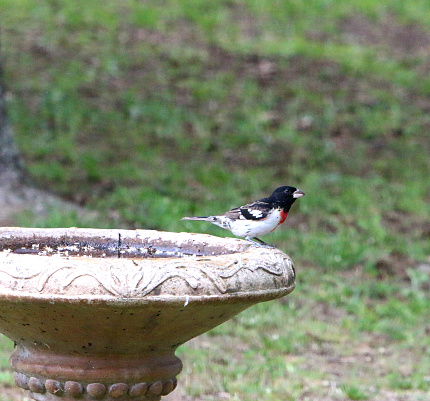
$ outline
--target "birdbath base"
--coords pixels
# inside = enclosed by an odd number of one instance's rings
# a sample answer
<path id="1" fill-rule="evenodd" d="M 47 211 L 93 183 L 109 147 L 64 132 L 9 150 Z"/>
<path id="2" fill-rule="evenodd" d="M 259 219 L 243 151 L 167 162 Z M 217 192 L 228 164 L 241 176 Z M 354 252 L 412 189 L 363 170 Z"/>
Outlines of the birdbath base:
<path id="1" fill-rule="evenodd" d="M 182 363 L 174 354 L 178 346 L 222 323 L 254 304 L 286 295 L 294 289 L 294 269 L 290 258 L 279 250 L 257 247 L 239 239 L 225 239 L 201 234 L 173 233 L 144 230 L 58 229 L 0 228 L 0 331 L 15 342 L 16 348 L 11 358 L 17 386 L 29 391 L 32 398 L 39 401 L 118 400 L 155 401 L 175 390 Z"/>

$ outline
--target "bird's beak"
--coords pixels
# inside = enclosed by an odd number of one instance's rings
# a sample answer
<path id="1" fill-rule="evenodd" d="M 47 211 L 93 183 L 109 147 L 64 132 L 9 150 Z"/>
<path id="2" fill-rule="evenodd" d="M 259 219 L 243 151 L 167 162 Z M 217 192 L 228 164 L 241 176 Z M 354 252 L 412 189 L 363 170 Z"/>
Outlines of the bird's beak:
<path id="1" fill-rule="evenodd" d="M 297 198 L 301 197 L 305 195 L 305 193 L 298 189 L 293 193 L 293 198 Z"/>

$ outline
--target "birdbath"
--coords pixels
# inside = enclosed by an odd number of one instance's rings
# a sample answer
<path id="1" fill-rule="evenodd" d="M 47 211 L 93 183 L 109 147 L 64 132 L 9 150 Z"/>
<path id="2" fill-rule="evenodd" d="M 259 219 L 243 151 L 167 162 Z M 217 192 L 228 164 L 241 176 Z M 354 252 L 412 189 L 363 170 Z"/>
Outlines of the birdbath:
<path id="1" fill-rule="evenodd" d="M 222 323 L 254 304 L 284 296 L 294 289 L 294 269 L 290 258 L 280 250 L 254 246 L 243 240 L 190 233 L 174 233 L 149 230 L 113 230 L 66 228 L 46 229 L 22 228 L 0 228 L 0 331 L 14 341 L 16 347 L 10 360 L 15 372 L 16 385 L 30 392 L 32 399 L 42 401 L 117 400 L 156 401 L 175 389 L 183 363 L 174 355 L 178 346 Z"/>

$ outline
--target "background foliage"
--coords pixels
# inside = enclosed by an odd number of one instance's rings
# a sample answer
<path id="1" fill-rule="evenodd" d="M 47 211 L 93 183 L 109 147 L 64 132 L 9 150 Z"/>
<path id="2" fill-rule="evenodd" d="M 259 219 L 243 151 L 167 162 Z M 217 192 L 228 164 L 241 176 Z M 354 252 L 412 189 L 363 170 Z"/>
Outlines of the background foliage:
<path id="1" fill-rule="evenodd" d="M 179 221 L 185 215 L 217 213 L 269 194 L 277 185 L 295 185 L 308 194 L 294 205 L 285 227 L 266 238 L 293 257 L 298 271 L 297 289 L 285 300 L 260 305 L 180 349 L 185 365 L 180 392 L 193 400 L 344 400 L 429 400 L 430 383 L 429 300 L 430 248 L 430 99 L 430 3 L 426 0 L 389 1 L 283 0 L 106 1 L 56 0 L 2 0 L 0 10 L 9 113 L 32 180 L 71 201 L 98 212 L 97 218 L 84 220 L 73 213 L 53 209 L 48 216 L 20 215 L 18 224 L 32 226 L 84 226 L 144 228 L 229 235 L 218 228 L 201 223 Z M 5 387 L 11 380 L 4 360 Z"/>

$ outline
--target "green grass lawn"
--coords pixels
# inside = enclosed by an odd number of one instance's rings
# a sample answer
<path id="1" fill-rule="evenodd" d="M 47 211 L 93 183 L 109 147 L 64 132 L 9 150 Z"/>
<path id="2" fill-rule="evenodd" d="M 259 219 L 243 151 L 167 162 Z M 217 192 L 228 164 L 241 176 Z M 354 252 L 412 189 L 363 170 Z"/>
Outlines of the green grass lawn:
<path id="1" fill-rule="evenodd" d="M 229 233 L 209 224 L 179 220 L 185 215 L 217 213 L 269 194 L 277 185 L 295 185 L 307 194 L 295 204 L 285 225 L 265 239 L 291 255 L 298 269 L 297 289 L 284 300 L 261 304 L 180 349 L 185 366 L 178 391 L 194 400 L 377 400 L 414 401 L 430 399 L 430 176 L 430 4 L 427 0 L 342 2 L 326 0 L 132 1 L 3 0 L 0 5 L 2 51 L 9 113 L 32 180 L 69 200 L 100 213 L 96 220 L 83 220 L 75 214 L 53 209 L 46 218 L 29 213 L 19 217 L 19 224 L 29 226 L 84 226 L 144 228 L 174 231 L 198 231 L 226 237 Z M 10 385 L 10 373 L 3 357 L 1 382 Z"/>

